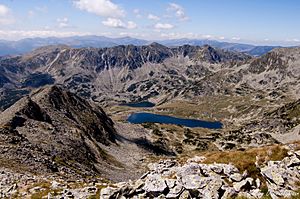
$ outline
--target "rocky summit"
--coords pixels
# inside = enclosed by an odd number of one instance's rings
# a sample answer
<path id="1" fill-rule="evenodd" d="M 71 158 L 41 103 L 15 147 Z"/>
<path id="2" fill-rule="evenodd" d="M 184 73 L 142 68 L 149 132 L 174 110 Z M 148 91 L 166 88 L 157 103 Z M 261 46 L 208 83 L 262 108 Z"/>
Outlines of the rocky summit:
<path id="1" fill-rule="evenodd" d="M 1 113 L 0 118 L 1 129 L 0 133 L 1 153 L 0 157 L 2 166 L 22 168 L 31 172 L 42 173 L 65 172 L 66 174 L 71 173 L 74 175 L 92 175 L 96 172 L 101 170 L 101 165 L 106 162 L 111 164 L 109 157 L 102 148 L 102 145 L 109 145 L 115 143 L 116 135 L 113 122 L 104 112 L 100 107 L 93 107 L 86 101 L 59 86 L 51 86 L 37 90 L 30 95 L 21 99 L 8 109 Z"/>

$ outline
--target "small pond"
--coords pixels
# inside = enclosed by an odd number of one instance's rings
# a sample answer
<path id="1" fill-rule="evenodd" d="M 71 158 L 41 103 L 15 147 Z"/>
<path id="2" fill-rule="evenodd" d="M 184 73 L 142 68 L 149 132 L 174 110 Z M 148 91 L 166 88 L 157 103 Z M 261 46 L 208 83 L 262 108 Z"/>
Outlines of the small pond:
<path id="1" fill-rule="evenodd" d="M 156 106 L 154 105 L 156 104 L 146 101 L 142 102 L 130 103 L 124 103 L 119 105 L 124 106 L 126 106 L 140 108 L 148 108 Z"/>
<path id="2" fill-rule="evenodd" d="M 136 124 L 146 123 L 147 122 L 154 123 L 173 124 L 180 125 L 193 128 L 198 127 L 212 129 L 221 129 L 223 125 L 222 124 L 221 122 L 212 122 L 199 120 L 193 119 L 186 119 L 169 116 L 162 115 L 150 113 L 146 113 L 143 112 L 139 113 L 134 113 L 129 116 L 127 120 L 128 122 Z"/>

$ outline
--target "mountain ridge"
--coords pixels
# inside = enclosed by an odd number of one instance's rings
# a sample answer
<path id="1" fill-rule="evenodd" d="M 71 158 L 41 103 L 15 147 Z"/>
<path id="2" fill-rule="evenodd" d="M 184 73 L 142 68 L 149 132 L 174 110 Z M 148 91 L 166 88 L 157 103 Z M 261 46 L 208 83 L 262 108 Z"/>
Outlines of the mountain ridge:
<path id="1" fill-rule="evenodd" d="M 91 93 L 98 92 L 112 93 L 130 90 L 135 87 L 134 84 L 149 79 L 148 87 L 156 81 L 154 77 L 163 75 L 164 71 L 158 71 L 164 64 L 170 61 L 181 60 L 186 63 L 189 60 L 194 63 L 217 64 L 225 65 L 240 64 L 250 59 L 252 57 L 242 53 L 226 51 L 221 49 L 217 49 L 207 46 L 200 47 L 187 45 L 180 47 L 170 48 L 157 43 L 154 43 L 146 46 L 123 45 L 109 48 L 82 48 L 78 49 L 65 46 L 55 46 L 43 47 L 35 50 L 22 56 L 3 57 L 0 62 L 2 89 L 11 86 L 18 88 L 28 88 L 41 86 L 54 83 L 65 84 L 69 89 L 80 92 L 82 96 L 93 97 Z M 168 76 L 178 76 L 169 69 L 165 69 Z M 149 91 L 144 89 L 148 96 L 156 95 L 155 90 Z M 182 70 L 182 67 L 178 66 L 176 70 Z M 172 81 L 168 80 L 167 84 L 172 84 Z M 142 75 L 136 75 L 133 73 L 142 73 Z M 160 66 L 155 68 L 155 64 Z M 124 99 L 130 98 L 128 96 Z M 166 85 L 163 89 L 167 88 Z"/>
<path id="2" fill-rule="evenodd" d="M 148 40 L 138 39 L 130 37 L 112 38 L 107 37 L 103 36 L 95 36 L 92 35 L 88 36 L 78 36 L 59 38 L 55 37 L 41 38 L 30 38 L 13 41 L 0 40 L 0 56 L 6 55 L 10 55 L 23 54 L 31 51 L 39 47 L 51 45 L 68 45 L 73 48 L 92 47 L 98 48 L 101 47 L 111 47 L 121 45 L 136 45 L 138 46 L 147 45 L 153 42 L 156 42 L 170 47 L 174 46 L 191 45 L 201 46 L 206 45 L 210 45 L 219 48 L 232 51 L 244 52 L 254 56 L 259 56 L 268 52 L 274 48 L 277 48 L 281 46 L 260 46 L 248 44 L 233 43 L 214 40 L 200 39 L 184 39 L 154 40 Z"/>
<path id="3" fill-rule="evenodd" d="M 29 95 L 19 100 L 12 106 L 0 114 L 0 141 L 3 147 L 9 149 L 2 153 L 0 159 L 8 161 L 16 161 L 23 162 L 31 172 L 49 173 L 56 172 L 63 170 L 70 174 L 75 171 L 71 167 L 75 165 L 79 175 L 94 175 L 101 172 L 101 164 L 119 164 L 108 155 L 102 147 L 111 145 L 116 143 L 116 131 L 112 121 L 100 107 L 94 108 L 89 103 L 66 90 L 61 86 L 54 85 L 38 89 Z M 14 145 L 20 147 L 19 151 L 15 151 Z M 71 165 L 69 161 L 74 161 Z"/>

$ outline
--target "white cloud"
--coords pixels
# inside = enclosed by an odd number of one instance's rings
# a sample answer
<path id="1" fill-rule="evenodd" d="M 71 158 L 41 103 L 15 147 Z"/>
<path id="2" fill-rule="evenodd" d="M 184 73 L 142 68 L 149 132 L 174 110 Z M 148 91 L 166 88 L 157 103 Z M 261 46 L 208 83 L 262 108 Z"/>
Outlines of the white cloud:
<path id="1" fill-rule="evenodd" d="M 148 17 L 148 19 L 156 21 L 160 20 L 160 17 L 157 16 L 152 14 L 149 14 Z"/>
<path id="2" fill-rule="evenodd" d="M 14 23 L 14 21 L 15 21 L 10 9 L 4 5 L 0 4 L 0 25 L 8 25 Z"/>
<path id="3" fill-rule="evenodd" d="M 117 5 L 111 2 L 111 0 L 75 0 L 74 3 L 75 6 L 81 10 L 82 10 L 101 16 L 115 18 L 123 17 L 125 15 L 125 11 Z"/>
<path id="4" fill-rule="evenodd" d="M 107 20 L 103 21 L 102 20 L 102 24 L 108 27 L 114 28 L 129 29 L 133 29 L 137 28 L 137 24 L 131 21 L 129 21 L 126 23 L 119 19 L 115 18 L 108 18 Z"/>
<path id="5" fill-rule="evenodd" d="M 173 29 L 175 26 L 171 24 L 167 23 L 158 23 L 154 25 L 154 28 L 157 29 L 161 30 L 162 29 Z"/>
<path id="6" fill-rule="evenodd" d="M 129 37 L 142 38 L 146 37 L 146 34 L 141 33 L 129 32 L 121 32 L 120 31 L 119 36 L 124 37 Z"/>
<path id="7" fill-rule="evenodd" d="M 202 38 L 208 39 L 212 39 L 214 37 L 211 35 L 202 35 Z"/>
<path id="8" fill-rule="evenodd" d="M 169 3 L 169 7 L 166 9 L 169 11 L 173 11 L 175 12 L 175 16 L 181 21 L 189 20 L 188 19 L 188 17 L 186 15 L 183 7 L 177 4 L 173 3 Z"/>
<path id="9" fill-rule="evenodd" d="M 237 41 L 241 40 L 241 38 L 239 37 L 233 37 L 230 39 Z"/>
<path id="10" fill-rule="evenodd" d="M 168 39 L 183 39 L 181 38 L 195 39 L 204 38 L 204 36 L 200 35 L 199 34 L 190 32 L 191 33 L 182 33 L 170 32 L 168 33 L 161 33 L 160 36 L 161 38 Z"/>
<path id="11" fill-rule="evenodd" d="M 177 32 L 169 32 L 167 33 L 161 33 L 159 36 L 164 39 L 180 39 L 184 38 L 191 39 L 200 39 L 217 40 L 223 40 L 226 38 L 222 36 L 217 36 L 206 34 L 201 34 L 190 32 L 185 33 Z"/>
<path id="12" fill-rule="evenodd" d="M 127 29 L 133 29 L 137 28 L 137 24 L 132 21 L 128 21 L 127 24 Z"/>
<path id="13" fill-rule="evenodd" d="M 69 19 L 66 17 L 62 18 L 58 18 L 57 20 L 59 29 L 60 28 L 66 28 L 70 27 L 69 23 Z"/>
<path id="14" fill-rule="evenodd" d="M 138 9 L 134 9 L 133 12 L 135 14 L 139 14 L 140 12 L 140 10 Z"/>
<path id="15" fill-rule="evenodd" d="M 4 16 L 8 15 L 10 11 L 9 8 L 4 5 L 1 5 L 0 3 L 0 16 Z"/>
<path id="16" fill-rule="evenodd" d="M 10 39 L 12 40 L 25 38 L 42 37 L 63 37 L 76 36 L 91 35 L 91 33 L 87 32 L 64 32 L 49 30 L 35 30 L 31 31 L 17 30 L 6 30 L 4 31 L 0 30 L 0 39 Z"/>

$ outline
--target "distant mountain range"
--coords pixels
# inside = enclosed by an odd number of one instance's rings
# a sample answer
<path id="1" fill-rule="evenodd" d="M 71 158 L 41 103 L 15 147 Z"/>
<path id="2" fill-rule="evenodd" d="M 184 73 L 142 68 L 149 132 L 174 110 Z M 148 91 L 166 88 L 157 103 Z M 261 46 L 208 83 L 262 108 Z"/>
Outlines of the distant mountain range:
<path id="1" fill-rule="evenodd" d="M 103 36 L 75 36 L 71 37 L 58 38 L 56 37 L 40 38 L 30 38 L 14 41 L 0 40 L 0 56 L 9 55 L 23 54 L 31 51 L 35 49 L 43 46 L 54 45 L 67 45 L 74 48 L 82 48 L 91 47 L 98 48 L 111 47 L 121 45 L 134 45 L 136 46 L 147 45 L 153 42 L 149 40 L 145 40 L 128 37 L 116 38 L 111 38 Z M 258 46 L 247 44 L 234 43 L 215 41 L 217 40 L 186 39 L 173 39 L 171 40 L 165 40 L 155 41 L 168 47 L 177 46 L 181 46 L 186 44 L 190 45 L 199 46 L 209 45 L 213 47 L 231 51 L 243 52 L 253 56 L 260 56 L 272 50 L 281 46 Z"/>

